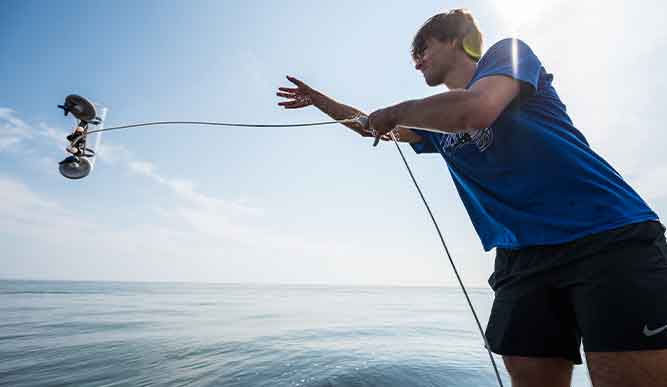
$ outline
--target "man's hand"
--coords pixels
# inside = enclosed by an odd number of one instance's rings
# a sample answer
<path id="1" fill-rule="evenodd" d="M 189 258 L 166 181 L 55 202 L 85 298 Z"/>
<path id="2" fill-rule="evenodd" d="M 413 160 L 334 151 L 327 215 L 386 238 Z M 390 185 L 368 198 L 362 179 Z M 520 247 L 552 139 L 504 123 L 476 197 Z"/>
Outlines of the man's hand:
<path id="1" fill-rule="evenodd" d="M 275 95 L 288 99 L 288 101 L 278 103 L 279 106 L 282 106 L 286 109 L 295 109 L 309 106 L 313 104 L 313 99 L 317 93 L 316 91 L 298 79 L 287 75 L 288 80 L 297 86 L 296 88 L 279 87 L 279 91 Z"/>
<path id="2" fill-rule="evenodd" d="M 375 139 L 373 146 L 376 146 L 380 140 L 390 140 L 388 133 L 395 129 L 399 120 L 400 112 L 401 110 L 400 105 L 396 105 L 377 110 L 369 115 L 369 129 L 373 132 Z"/>
<path id="3" fill-rule="evenodd" d="M 290 76 L 286 76 L 288 80 L 298 87 L 294 88 L 279 87 L 276 95 L 289 100 L 277 104 L 287 109 L 296 109 L 306 107 L 312 105 L 333 119 L 338 121 L 347 120 L 360 116 L 366 115 L 356 108 L 337 102 L 326 95 L 312 88 L 300 80 Z M 350 121 L 342 124 L 364 137 L 372 137 L 360 123 Z"/>

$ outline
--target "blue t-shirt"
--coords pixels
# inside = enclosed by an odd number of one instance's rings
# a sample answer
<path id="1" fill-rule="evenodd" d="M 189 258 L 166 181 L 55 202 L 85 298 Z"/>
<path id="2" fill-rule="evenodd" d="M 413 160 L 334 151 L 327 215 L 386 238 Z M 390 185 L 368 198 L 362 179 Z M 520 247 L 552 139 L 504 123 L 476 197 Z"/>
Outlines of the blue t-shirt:
<path id="1" fill-rule="evenodd" d="M 553 76 L 547 72 L 529 46 L 517 39 L 505 39 L 492 46 L 480 60 L 468 88 L 479 79 L 495 75 L 507 76 L 522 81 L 522 92 L 495 121 L 490 127 L 458 133 L 434 133 L 416 130 L 425 140 L 412 146 L 417 153 L 440 153 L 445 159 L 456 187 L 486 251 L 496 247 L 514 249 L 529 246 L 565 243 L 591 234 L 646 220 L 659 220 L 657 216 L 642 199 L 604 159 L 594 152 L 581 132 L 575 128 L 552 84 Z"/>

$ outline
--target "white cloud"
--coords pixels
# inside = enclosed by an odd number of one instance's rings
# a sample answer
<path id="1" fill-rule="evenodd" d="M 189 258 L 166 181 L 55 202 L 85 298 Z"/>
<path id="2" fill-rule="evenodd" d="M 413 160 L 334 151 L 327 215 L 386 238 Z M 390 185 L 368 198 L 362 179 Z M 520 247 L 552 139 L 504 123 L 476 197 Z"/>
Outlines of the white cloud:
<path id="1" fill-rule="evenodd" d="M 57 209 L 58 207 L 55 202 L 43 199 L 29 189 L 23 184 L 16 180 L 5 176 L 0 176 L 0 192 L 3 192 L 3 200 L 0 201 L 0 211 L 6 212 L 12 209 Z"/>
<path id="2" fill-rule="evenodd" d="M 66 228 L 76 233 L 84 229 L 83 225 L 78 222 L 76 218 L 55 201 L 43 197 L 34 192 L 17 179 L 6 176 L 0 176 L 0 190 L 3 194 L 3 198 L 0 202 L 0 228 L 4 234 L 19 233 L 25 235 L 34 235 L 40 238 L 48 238 L 53 228 Z"/>
<path id="3" fill-rule="evenodd" d="M 154 164 L 146 161 L 130 161 L 128 165 L 131 171 L 149 177 L 153 177 L 155 176 L 153 172 L 154 170 Z"/>
<path id="4" fill-rule="evenodd" d="M 39 126 L 41 130 L 39 134 L 45 137 L 54 144 L 58 146 L 59 148 L 63 148 L 67 146 L 67 142 L 66 137 L 68 133 L 59 129 L 52 127 L 48 126 L 47 124 L 42 122 Z"/>
<path id="5" fill-rule="evenodd" d="M 196 188 L 194 182 L 185 179 L 166 177 L 158 173 L 155 164 L 149 161 L 136 159 L 130 151 L 121 145 L 106 144 L 102 143 L 98 151 L 98 155 L 101 160 L 115 164 L 123 164 L 133 173 L 146 177 L 154 182 L 167 188 L 174 194 L 183 200 L 183 204 L 188 208 L 196 208 L 200 217 L 207 218 L 209 213 L 218 216 L 226 216 L 241 215 L 260 216 L 265 212 L 261 209 L 249 206 L 238 201 L 225 200 L 201 193 Z M 194 219 L 194 214 L 188 213 L 187 219 Z"/>
<path id="6" fill-rule="evenodd" d="M 12 137 L 6 136 L 8 137 L 0 137 L 0 151 L 4 149 L 8 148 L 20 142 L 22 138 L 18 137 Z"/>
<path id="7" fill-rule="evenodd" d="M 119 164 L 127 164 L 131 162 L 133 157 L 127 148 L 121 145 L 113 144 L 106 142 L 102 142 L 96 152 L 96 156 L 100 161 L 108 163 L 112 165 Z"/>
<path id="8" fill-rule="evenodd" d="M 144 177 L 153 183 L 163 187 L 178 199 L 177 205 L 164 205 L 158 210 L 163 220 L 171 220 L 166 227 L 155 224 L 151 226 L 161 230 L 161 234 L 197 235 L 236 242 L 248 246 L 259 244 L 284 249 L 302 249 L 310 247 L 301 238 L 267 232 L 260 223 L 252 225 L 250 220 L 264 215 L 264 210 L 243 202 L 224 199 L 208 195 L 198 190 L 194 182 L 176 177 L 167 177 L 158 172 L 158 167 L 150 161 L 137 159 L 129 149 L 122 145 L 104 142 L 97 148 L 97 158 L 102 162 L 127 168 L 131 172 Z M 100 225 L 86 220 L 80 214 L 67 211 L 56 201 L 46 199 L 32 191 L 21 181 L 9 176 L 0 176 L 0 191 L 3 195 L 0 213 L 3 217 L 2 228 L 27 235 L 39 234 L 42 239 L 68 238 L 53 229 L 86 230 L 96 230 L 96 235 L 101 236 L 107 234 L 109 238 L 129 239 L 128 235 L 118 236 L 118 230 L 109 229 L 100 233 Z M 10 108 L 0 108 L 0 121 L 4 130 L 0 135 L 0 149 L 16 144 L 27 139 L 38 140 L 64 147 L 66 132 L 43 123 L 39 123 L 38 137 L 33 137 L 32 129 Z M 54 158 L 40 157 L 35 161 L 41 167 L 55 165 Z M 172 251 L 189 250 L 186 245 Z"/>
<path id="9" fill-rule="evenodd" d="M 5 107 L 0 107 L 0 152 L 14 146 L 26 139 L 32 137 L 32 130 L 30 126 L 18 117 L 16 112 L 12 109 Z"/>
<path id="10" fill-rule="evenodd" d="M 0 107 L 0 120 L 5 121 L 5 126 L 6 130 L 11 131 L 18 133 L 25 133 L 30 131 L 29 126 L 22 120 L 16 116 L 16 113 L 13 109 L 4 107 Z"/>
<path id="11" fill-rule="evenodd" d="M 248 246 L 261 245 L 285 250 L 314 251 L 334 251 L 341 248 L 335 244 L 327 241 L 305 242 L 301 236 L 294 236 L 272 232 L 263 229 L 261 224 L 250 225 L 252 219 L 257 219 L 265 214 L 265 209 L 254 207 L 243 201 L 222 199 L 200 192 L 193 181 L 164 175 L 158 172 L 158 168 L 153 162 L 137 159 L 129 149 L 123 145 L 104 142 L 97 148 L 97 157 L 102 162 L 117 166 L 123 166 L 131 172 L 144 177 L 156 184 L 164 187 L 180 200 L 177 205 L 164 206 L 156 209 L 163 219 L 173 226 L 165 229 L 171 232 L 183 232 L 183 226 L 187 226 L 189 231 L 217 239 L 221 238 Z M 42 134 L 51 141 L 62 144 L 66 132 L 41 124 Z M 84 227 L 95 227 L 90 224 Z"/>
<path id="12" fill-rule="evenodd" d="M 33 191 L 24 183 L 12 177 L 0 176 L 0 189 L 3 193 L 3 199 L 0 203 L 0 231 L 3 236 L 19 241 L 26 240 L 30 242 L 20 248 L 10 249 L 0 256 L 0 276 L 87 279 L 144 279 L 148 278 L 159 279 L 159 275 L 150 278 L 150 273 L 160 270 L 156 258 L 180 262 L 180 268 L 186 270 L 190 263 L 187 259 L 191 253 L 190 243 L 184 243 L 183 233 L 156 225 L 132 225 L 112 226 L 103 220 L 78 211 L 66 208 L 59 203 Z M 206 240 L 194 240 L 195 245 L 206 248 Z M 132 277 L 136 271 L 140 273 L 137 277 Z M 179 278 L 172 272 L 172 278 Z"/>
<path id="13" fill-rule="evenodd" d="M 332 258 L 350 259 L 350 247 L 334 241 L 321 241 L 309 240 L 302 235 L 290 235 L 272 232 L 260 226 L 245 225 L 219 211 L 213 211 L 209 208 L 179 207 L 159 210 L 162 216 L 156 223 L 112 225 L 101 216 L 91 217 L 89 213 L 78 211 L 34 191 L 19 179 L 0 175 L 0 191 L 4 193 L 0 205 L 0 233 L 16 240 L 33 241 L 19 249 L 13 249 L 0 256 L 0 276 L 38 278 L 138 280 L 279 281 L 279 277 L 264 272 L 266 265 L 282 252 L 296 260 L 290 263 L 296 268 L 303 265 L 300 255 L 321 256 L 324 251 L 326 256 L 315 270 L 322 271 Z M 235 250 L 245 254 L 234 255 Z"/>

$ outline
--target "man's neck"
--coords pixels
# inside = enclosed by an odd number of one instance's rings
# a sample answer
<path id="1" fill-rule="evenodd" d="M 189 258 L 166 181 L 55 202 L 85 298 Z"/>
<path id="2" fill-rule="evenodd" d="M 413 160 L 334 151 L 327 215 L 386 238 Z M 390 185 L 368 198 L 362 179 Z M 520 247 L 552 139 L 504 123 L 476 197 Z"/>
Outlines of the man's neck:
<path id="1" fill-rule="evenodd" d="M 451 90 L 454 89 L 464 89 L 472 79 L 477 67 L 476 63 L 466 56 L 459 56 L 457 62 L 449 73 L 443 83 Z"/>

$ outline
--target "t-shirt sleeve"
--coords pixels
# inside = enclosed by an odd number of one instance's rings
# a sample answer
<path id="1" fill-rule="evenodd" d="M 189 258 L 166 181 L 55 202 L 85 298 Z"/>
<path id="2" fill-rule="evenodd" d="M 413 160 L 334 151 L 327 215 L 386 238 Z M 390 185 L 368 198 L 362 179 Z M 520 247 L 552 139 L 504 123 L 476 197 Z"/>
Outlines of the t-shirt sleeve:
<path id="1" fill-rule="evenodd" d="M 482 78 L 495 75 L 504 75 L 521 81 L 525 84 L 530 86 L 530 94 L 534 93 L 538 89 L 540 73 L 542 66 L 540 61 L 529 46 L 519 39 L 509 38 L 500 41 L 491 47 L 478 64 L 478 69 L 470 85 Z"/>
<path id="2" fill-rule="evenodd" d="M 422 138 L 422 141 L 418 143 L 412 143 L 410 144 L 415 152 L 418 154 L 427 153 L 436 153 L 439 151 L 435 147 L 431 139 L 431 133 L 429 132 L 415 129 L 411 129 Z"/>

